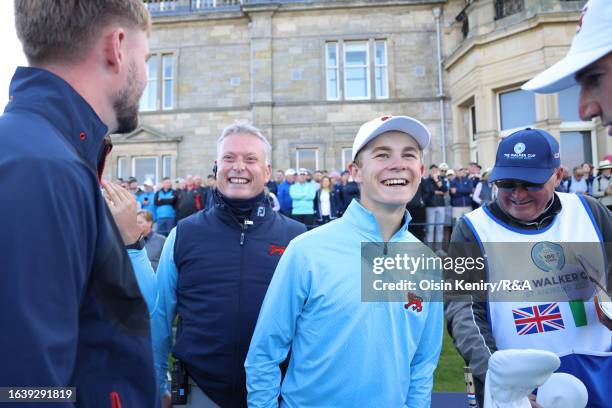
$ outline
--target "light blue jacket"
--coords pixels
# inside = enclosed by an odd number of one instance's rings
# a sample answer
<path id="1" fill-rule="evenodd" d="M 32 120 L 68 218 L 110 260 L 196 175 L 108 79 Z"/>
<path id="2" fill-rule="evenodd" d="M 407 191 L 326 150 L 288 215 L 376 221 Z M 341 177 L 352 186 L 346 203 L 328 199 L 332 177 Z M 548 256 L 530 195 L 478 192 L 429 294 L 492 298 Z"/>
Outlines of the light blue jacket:
<path id="1" fill-rule="evenodd" d="M 291 185 L 289 192 L 292 200 L 292 215 L 311 215 L 315 213 L 314 206 L 314 199 L 317 191 L 316 186 L 312 183 L 306 182 L 303 184 L 296 182 Z"/>
<path id="2" fill-rule="evenodd" d="M 375 216 L 354 200 L 341 218 L 298 237 L 292 241 L 279 262 L 264 300 L 245 364 L 249 407 L 278 407 L 278 394 L 282 394 L 282 407 L 347 407 L 424 408 L 430 406 L 433 377 L 441 348 L 443 324 L 443 307 L 441 302 L 424 303 L 420 314 L 405 308 L 403 303 L 369 303 L 361 301 L 361 242 L 383 242 Z M 389 242 L 419 242 L 407 229 L 410 216 L 406 212 L 406 221 Z M 286 357 L 290 348 L 292 355 L 282 387 L 279 365 Z"/>

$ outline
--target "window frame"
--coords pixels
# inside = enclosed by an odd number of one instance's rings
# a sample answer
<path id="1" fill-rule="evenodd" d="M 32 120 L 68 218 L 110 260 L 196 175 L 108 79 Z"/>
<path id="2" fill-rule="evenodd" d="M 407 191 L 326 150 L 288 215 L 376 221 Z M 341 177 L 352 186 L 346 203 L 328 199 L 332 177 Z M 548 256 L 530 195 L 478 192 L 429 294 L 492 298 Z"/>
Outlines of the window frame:
<path id="1" fill-rule="evenodd" d="M 295 156 L 296 170 L 303 167 L 300 163 L 299 156 L 300 151 L 314 151 L 315 153 L 315 168 L 313 169 L 308 169 L 314 171 L 315 171 L 319 169 L 319 150 L 321 150 L 317 147 L 296 147 L 295 152 Z"/>
<path id="2" fill-rule="evenodd" d="M 152 81 L 158 85 L 155 92 L 155 106 L 153 107 L 142 108 L 139 100 L 139 112 L 151 112 L 168 111 L 177 109 L 177 76 L 178 52 L 174 50 L 157 50 L 159 51 L 152 52 L 149 61 L 154 61 L 157 65 L 157 74 L 155 79 L 150 79 L 147 66 L 147 89 Z M 171 80 L 171 106 L 165 105 L 166 89 L 165 85 L 167 80 Z M 172 76 L 166 77 L 164 72 L 166 57 L 170 56 L 172 60 L 171 65 L 171 70 Z"/>
<path id="3" fill-rule="evenodd" d="M 534 100 L 534 110 L 533 114 L 534 122 L 525 124 L 518 127 L 510 128 L 506 129 L 502 129 L 502 102 L 501 98 L 502 94 L 518 91 L 522 91 L 527 93 L 531 92 L 522 90 L 520 86 L 512 87 L 495 90 L 496 97 L 497 117 L 497 122 L 498 130 L 500 137 L 504 138 L 517 131 L 525 128 L 530 127 L 534 128 L 537 120 L 537 103 L 536 96 L 532 92 Z"/>
<path id="4" fill-rule="evenodd" d="M 352 156 L 352 147 L 342 147 L 341 150 L 341 161 L 342 169 L 341 171 L 347 170 L 348 165 L 353 161 L 351 160 L 347 162 L 346 163 L 345 156 L 345 151 L 350 150 L 351 152 L 351 158 Z"/>
<path id="5" fill-rule="evenodd" d="M 160 178 L 159 175 L 160 166 L 159 165 L 159 161 L 160 157 L 159 156 L 147 155 L 144 155 L 140 156 L 132 156 L 131 158 L 132 176 L 136 177 L 136 161 L 139 159 L 155 159 L 155 180 L 153 180 L 153 183 L 156 184 Z M 138 179 L 139 183 L 141 183 L 145 180 L 139 180 Z"/>
<path id="6" fill-rule="evenodd" d="M 389 99 L 391 92 L 391 79 L 392 73 L 389 69 L 390 62 L 392 59 L 389 53 L 389 39 L 385 38 L 375 38 L 328 39 L 323 42 L 323 63 L 322 68 L 325 72 L 323 74 L 325 79 L 322 89 L 323 96 L 326 101 L 364 101 L 368 100 L 372 101 Z M 347 97 L 347 68 L 366 68 L 365 76 L 367 96 Z M 347 50 L 352 45 L 361 45 L 365 47 L 367 65 L 359 66 L 353 65 L 347 66 L 346 62 Z M 330 98 L 330 70 L 335 70 L 337 78 L 336 87 L 337 98 Z M 376 77 L 376 73 L 378 69 L 382 69 L 385 80 L 382 82 L 383 88 L 379 97 Z M 329 65 L 329 46 L 335 46 L 336 50 L 336 66 Z M 381 64 L 377 64 L 376 57 L 376 53 L 378 45 L 382 44 L 384 48 L 384 59 Z"/>
<path id="7" fill-rule="evenodd" d="M 329 41 L 325 43 L 325 87 L 326 99 L 332 101 L 337 101 L 342 99 L 341 89 L 340 82 L 341 84 L 340 71 L 340 59 L 339 52 L 340 46 L 338 41 Z M 335 70 L 336 76 L 336 98 L 329 98 L 329 74 L 330 70 Z M 328 48 L 331 44 L 335 47 L 336 61 L 336 66 L 329 66 L 329 57 Z"/>
<path id="8" fill-rule="evenodd" d="M 388 57 L 388 51 L 387 40 L 375 39 L 373 41 L 374 45 L 373 60 L 373 90 L 374 98 L 380 100 L 389 98 L 389 80 Z M 378 90 L 376 79 L 376 72 L 379 67 L 385 68 L 384 70 L 386 81 L 384 81 L 383 85 L 385 92 L 385 96 L 378 96 L 377 92 Z M 383 44 L 384 48 L 384 64 L 376 64 L 376 57 L 377 47 L 379 43 Z"/>

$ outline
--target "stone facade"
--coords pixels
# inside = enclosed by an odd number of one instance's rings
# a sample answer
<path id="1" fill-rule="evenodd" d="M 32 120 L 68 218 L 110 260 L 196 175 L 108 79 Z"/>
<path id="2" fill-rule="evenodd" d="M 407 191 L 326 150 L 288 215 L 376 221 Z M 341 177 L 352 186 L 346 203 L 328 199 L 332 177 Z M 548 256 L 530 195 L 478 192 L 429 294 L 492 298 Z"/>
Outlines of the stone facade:
<path id="1" fill-rule="evenodd" d="M 503 130 L 500 117 L 502 107 L 499 98 L 500 93 L 519 88 L 524 83 L 565 56 L 574 36 L 581 8 L 587 1 L 523 0 L 523 10 L 496 20 L 494 0 L 470 1 L 462 11 L 462 18 L 467 18 L 469 29 L 466 38 L 460 41 L 457 47 L 445 60 L 446 81 L 451 99 L 453 124 L 451 149 L 452 163 L 466 163 L 477 156 L 480 163 L 486 168 L 494 164 L 497 145 L 501 137 L 511 133 L 511 129 Z M 559 94 L 535 95 L 535 120 L 526 124 L 547 130 L 561 141 L 562 163 L 572 166 L 577 159 L 564 163 L 564 151 L 570 148 L 564 141 L 562 134 L 566 132 L 585 132 L 586 143 L 590 144 L 591 154 L 585 156 L 582 160 L 597 163 L 612 147 L 605 130 L 598 119 L 591 122 L 563 119 L 559 106 Z M 471 125 L 471 108 L 475 117 L 475 126 Z M 519 114 L 528 113 L 521 110 L 527 108 L 516 106 Z M 473 133 L 474 142 L 469 142 Z"/>
<path id="2" fill-rule="evenodd" d="M 203 2 L 183 0 L 172 1 L 150 0 L 151 10 L 167 10 L 154 13 L 150 47 L 153 54 L 173 54 L 172 109 L 142 111 L 140 117 L 141 128 L 129 135 L 114 135 L 115 147 L 111 156 L 109 177 L 118 177 L 118 157 L 173 155 L 170 177 L 188 174 L 208 174 L 215 159 L 215 142 L 223 128 L 237 121 L 248 121 L 261 128 L 272 143 L 272 165 L 274 169 L 296 167 L 296 150 L 317 149 L 319 169 L 342 170 L 343 149 L 350 148 L 356 131 L 363 122 L 384 114 L 410 115 L 424 122 L 432 132 L 432 145 L 425 154 L 425 164 L 446 160 L 452 165 L 465 164 L 476 151 L 484 166 L 492 165 L 500 134 L 496 96 L 498 90 L 518 86 L 563 56 L 571 40 L 582 1 L 526 0 L 523 12 L 495 20 L 494 0 L 449 0 L 313 1 L 305 2 L 231 1 Z M 337 42 L 341 60 L 343 47 L 356 41 L 366 42 L 372 51 L 376 41 L 385 41 L 387 54 L 388 96 L 383 98 L 328 100 L 326 84 L 326 43 Z M 555 96 L 537 96 L 537 126 L 548 129 L 558 136 L 561 122 L 555 115 Z M 442 93 L 439 89 L 437 39 L 435 8 L 441 10 L 440 29 L 441 54 L 444 59 Z M 584 126 L 594 130 L 599 157 L 609 149 L 602 128 L 595 123 Z M 466 111 L 475 105 L 476 137 L 470 149 Z M 370 51 L 370 95 L 374 95 L 374 57 Z M 461 14 L 469 20 L 469 31 L 464 39 L 462 32 Z M 344 72 L 339 68 L 340 83 Z"/>

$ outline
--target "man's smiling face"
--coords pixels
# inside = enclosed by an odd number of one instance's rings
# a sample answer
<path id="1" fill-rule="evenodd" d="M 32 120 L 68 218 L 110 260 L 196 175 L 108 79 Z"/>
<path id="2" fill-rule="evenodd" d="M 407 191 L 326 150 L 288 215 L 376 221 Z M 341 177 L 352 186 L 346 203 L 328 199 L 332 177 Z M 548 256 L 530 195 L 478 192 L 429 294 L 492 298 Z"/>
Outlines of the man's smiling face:
<path id="1" fill-rule="evenodd" d="M 402 132 L 393 131 L 382 134 L 371 141 L 359 152 L 356 161 L 350 165 L 351 173 L 356 182 L 360 184 L 361 196 L 361 202 L 367 208 L 373 208 L 370 206 L 405 206 L 415 195 L 422 177 L 424 169 L 421 158 L 421 153 L 418 145 L 414 138 Z"/>
<path id="2" fill-rule="evenodd" d="M 240 199 L 246 199 L 254 197 L 263 192 L 265 183 L 269 180 L 271 173 L 271 166 L 267 163 L 264 142 L 256 136 L 248 133 L 235 133 L 227 136 L 221 144 L 217 162 L 218 162 L 217 187 L 222 194 L 229 198 Z"/>

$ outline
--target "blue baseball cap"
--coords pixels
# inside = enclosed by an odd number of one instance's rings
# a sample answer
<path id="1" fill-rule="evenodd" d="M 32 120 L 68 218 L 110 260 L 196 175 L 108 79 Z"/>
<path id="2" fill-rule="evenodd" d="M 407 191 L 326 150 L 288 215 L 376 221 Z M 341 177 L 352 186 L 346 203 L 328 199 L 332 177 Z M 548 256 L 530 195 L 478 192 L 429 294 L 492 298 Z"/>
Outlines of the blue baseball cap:
<path id="1" fill-rule="evenodd" d="M 489 179 L 492 182 L 499 180 L 510 179 L 539 184 L 545 183 L 560 165 L 559 144 L 555 138 L 544 130 L 527 128 L 526 129 L 518 131 L 503 139 L 498 147 L 495 165 Z"/>

